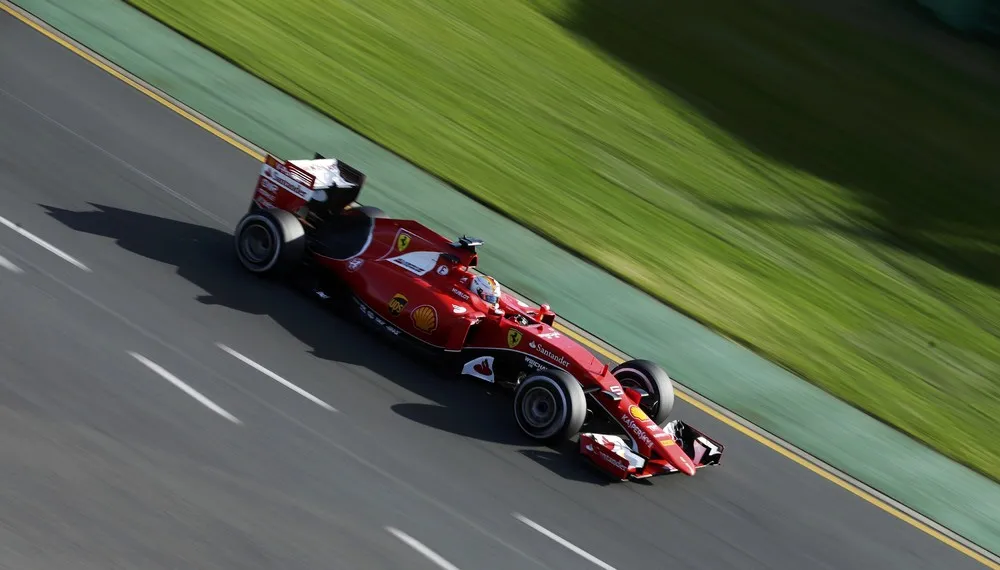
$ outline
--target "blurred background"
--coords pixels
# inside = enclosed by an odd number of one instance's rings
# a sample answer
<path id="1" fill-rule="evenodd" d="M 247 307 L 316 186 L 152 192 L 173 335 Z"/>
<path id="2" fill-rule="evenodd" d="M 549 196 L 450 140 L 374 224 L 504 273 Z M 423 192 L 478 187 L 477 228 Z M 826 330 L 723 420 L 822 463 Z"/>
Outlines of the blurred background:
<path id="1" fill-rule="evenodd" d="M 998 3 L 981 0 L 703 0 L 513 0 L 505 2 L 434 0 L 425 2 L 288 0 L 276 11 L 268 0 L 128 0 L 148 13 L 507 215 L 899 429 L 995 479 L 1000 476 L 1000 441 L 992 436 L 1000 409 L 1000 229 L 996 223 L 1000 200 L 1000 69 L 996 40 Z"/>

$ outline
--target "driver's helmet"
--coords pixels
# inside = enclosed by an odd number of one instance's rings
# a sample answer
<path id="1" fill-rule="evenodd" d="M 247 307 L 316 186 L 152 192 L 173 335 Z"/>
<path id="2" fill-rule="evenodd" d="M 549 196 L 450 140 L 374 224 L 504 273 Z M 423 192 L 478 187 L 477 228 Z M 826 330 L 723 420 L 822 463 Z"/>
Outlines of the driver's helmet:
<path id="1" fill-rule="evenodd" d="M 493 278 L 489 276 L 479 275 L 472 280 L 470 289 L 482 299 L 494 308 L 498 308 L 501 294 L 501 289 L 499 283 Z"/>

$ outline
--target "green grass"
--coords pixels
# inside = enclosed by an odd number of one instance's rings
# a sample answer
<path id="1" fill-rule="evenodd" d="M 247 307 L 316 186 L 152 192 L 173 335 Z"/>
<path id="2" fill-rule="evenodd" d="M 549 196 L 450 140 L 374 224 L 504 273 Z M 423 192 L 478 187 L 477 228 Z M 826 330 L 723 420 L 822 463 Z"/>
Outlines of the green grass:
<path id="1" fill-rule="evenodd" d="M 128 0 L 267 80 L 630 281 L 801 374 L 823 388 L 992 477 L 1000 480 L 1000 438 L 993 437 L 1000 412 L 1000 156 L 1000 87 L 911 45 L 905 46 L 801 9 L 802 2 L 782 0 L 502 0 L 285 0 L 280 8 L 266 0 Z"/>

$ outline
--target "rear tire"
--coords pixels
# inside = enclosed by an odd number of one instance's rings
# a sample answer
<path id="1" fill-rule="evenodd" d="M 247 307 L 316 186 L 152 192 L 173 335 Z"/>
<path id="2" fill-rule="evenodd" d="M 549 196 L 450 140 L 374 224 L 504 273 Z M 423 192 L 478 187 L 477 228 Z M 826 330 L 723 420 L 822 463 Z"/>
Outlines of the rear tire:
<path id="1" fill-rule="evenodd" d="M 549 369 L 527 377 L 518 385 L 514 398 L 514 416 L 521 430 L 530 437 L 547 443 L 571 438 L 579 432 L 583 425 L 586 415 L 586 398 L 580 383 L 572 376 L 563 370 Z"/>
<path id="2" fill-rule="evenodd" d="M 246 213 L 234 231 L 234 243 L 237 257 L 245 269 L 256 274 L 283 274 L 302 263 L 305 251 L 305 233 L 301 222 L 291 213 L 278 209 L 271 209 Z"/>
<path id="3" fill-rule="evenodd" d="M 675 397 L 671 379 L 664 369 L 655 363 L 647 360 L 636 359 L 621 363 L 613 369 L 612 373 L 619 382 L 625 387 L 639 388 L 649 394 L 640 401 L 639 406 L 649 417 L 652 421 L 661 426 L 665 425 L 673 407 Z"/>

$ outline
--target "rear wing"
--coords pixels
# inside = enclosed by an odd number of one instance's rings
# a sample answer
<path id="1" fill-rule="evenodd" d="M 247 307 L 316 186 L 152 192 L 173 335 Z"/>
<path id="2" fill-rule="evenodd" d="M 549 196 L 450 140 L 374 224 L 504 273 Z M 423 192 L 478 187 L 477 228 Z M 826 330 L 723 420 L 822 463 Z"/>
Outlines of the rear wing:
<path id="1" fill-rule="evenodd" d="M 317 154 L 310 160 L 281 160 L 268 154 L 263 162 L 254 192 L 253 202 L 256 206 L 264 209 L 274 207 L 297 214 L 312 201 L 324 203 L 324 208 L 333 209 L 342 209 L 356 200 L 367 177 L 357 169 L 336 159 L 329 159 Z"/>

